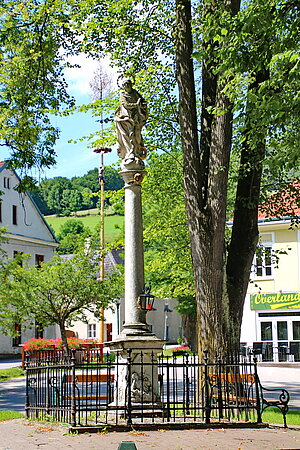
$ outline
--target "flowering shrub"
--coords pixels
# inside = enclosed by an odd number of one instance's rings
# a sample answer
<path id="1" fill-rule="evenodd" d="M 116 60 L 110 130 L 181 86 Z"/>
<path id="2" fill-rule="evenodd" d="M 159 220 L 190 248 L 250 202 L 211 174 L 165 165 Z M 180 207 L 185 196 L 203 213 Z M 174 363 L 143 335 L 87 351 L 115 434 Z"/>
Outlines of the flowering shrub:
<path id="1" fill-rule="evenodd" d="M 181 350 L 188 351 L 190 350 L 189 347 L 185 346 L 178 346 L 173 348 L 172 347 L 172 351 L 179 351 Z"/>
<path id="2" fill-rule="evenodd" d="M 52 350 L 55 349 L 62 349 L 62 342 L 61 338 L 55 339 L 48 339 L 41 338 L 37 339 L 30 339 L 23 344 L 24 350 L 27 351 Z M 83 344 L 96 344 L 99 342 L 94 339 L 81 339 L 72 337 L 67 339 L 68 343 L 68 347 L 71 349 L 77 349 L 85 346 Z"/>
<path id="3" fill-rule="evenodd" d="M 41 338 L 37 339 L 32 338 L 25 342 L 24 341 L 23 347 L 25 351 L 26 351 L 49 350 L 55 348 L 55 345 L 54 340 L 44 339 Z"/>

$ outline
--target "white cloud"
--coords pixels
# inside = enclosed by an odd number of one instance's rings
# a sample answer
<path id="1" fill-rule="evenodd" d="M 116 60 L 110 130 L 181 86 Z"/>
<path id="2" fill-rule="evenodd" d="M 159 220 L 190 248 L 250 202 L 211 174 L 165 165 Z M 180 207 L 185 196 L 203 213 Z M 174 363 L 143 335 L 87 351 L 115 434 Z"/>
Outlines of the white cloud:
<path id="1" fill-rule="evenodd" d="M 116 75 L 116 69 L 110 67 L 110 62 L 108 57 L 104 58 L 99 61 L 88 58 L 83 54 L 73 56 L 68 59 L 69 63 L 77 65 L 81 67 L 67 68 L 65 70 L 65 74 L 66 80 L 69 86 L 69 93 L 75 96 L 79 94 L 84 95 L 91 95 L 91 90 L 89 84 L 93 77 L 93 75 L 100 62 L 101 65 L 106 72 L 111 75 L 115 85 Z"/>

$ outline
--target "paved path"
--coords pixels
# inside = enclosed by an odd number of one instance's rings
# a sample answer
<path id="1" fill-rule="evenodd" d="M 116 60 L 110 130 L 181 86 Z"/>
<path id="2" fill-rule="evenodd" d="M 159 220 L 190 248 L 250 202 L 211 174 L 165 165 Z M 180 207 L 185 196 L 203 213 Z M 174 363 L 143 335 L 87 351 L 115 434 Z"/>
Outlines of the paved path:
<path id="1" fill-rule="evenodd" d="M 4 369 L 16 367 L 21 367 L 22 362 L 21 359 L 17 359 L 5 360 L 0 359 L 0 369 Z"/>
<path id="2" fill-rule="evenodd" d="M 0 450 L 26 450 L 41 449 L 45 450 L 56 449 L 66 449 L 91 450 L 95 449 L 112 450 L 117 450 L 121 442 L 133 442 L 138 450 L 158 449 L 163 450 L 183 450 L 220 449 L 224 450 L 289 449 L 300 449 L 300 429 L 267 428 L 261 429 L 245 429 L 223 428 L 215 429 L 171 430 L 167 431 L 162 428 L 156 431 L 138 432 L 134 430 L 130 432 L 118 432 L 91 434 L 87 433 L 79 435 L 68 435 L 65 428 L 52 424 L 38 423 L 30 423 L 20 419 L 0 423 Z"/>
<path id="3" fill-rule="evenodd" d="M 269 388 L 279 387 L 280 388 L 285 388 L 289 392 L 290 396 L 289 408 L 292 409 L 300 410 L 300 367 L 289 367 L 267 366 L 258 366 L 258 371 L 259 377 L 263 386 Z"/>

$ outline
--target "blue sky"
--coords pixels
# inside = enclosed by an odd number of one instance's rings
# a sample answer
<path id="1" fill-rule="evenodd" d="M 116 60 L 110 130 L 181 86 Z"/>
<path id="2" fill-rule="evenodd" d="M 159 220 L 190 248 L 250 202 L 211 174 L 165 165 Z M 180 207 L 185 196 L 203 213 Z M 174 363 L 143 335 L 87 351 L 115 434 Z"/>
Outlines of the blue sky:
<path id="1" fill-rule="evenodd" d="M 42 178 L 52 178 L 56 176 L 63 176 L 69 178 L 76 176 L 82 176 L 90 170 L 99 166 L 100 159 L 98 154 L 93 153 L 92 148 L 88 148 L 88 142 L 84 141 L 75 143 L 67 143 L 71 139 L 76 140 L 99 129 L 99 123 L 95 117 L 92 117 L 90 113 L 77 113 L 71 116 L 54 117 L 52 123 L 60 129 L 60 137 L 56 144 L 55 149 L 57 155 L 56 159 L 57 163 L 54 167 L 47 169 L 38 176 Z M 69 86 L 69 93 L 74 96 L 78 105 L 82 105 L 91 101 L 91 93 L 89 83 L 98 64 L 96 61 L 86 59 L 83 55 L 72 58 L 73 63 L 79 64 L 82 68 L 67 68 L 65 72 L 65 76 Z M 105 155 L 105 165 L 109 165 L 115 163 L 118 159 L 115 147 L 110 154 Z M 105 70 L 115 78 L 114 72 L 109 66 L 108 60 L 102 60 L 101 64 Z M 1 149 L 1 161 L 9 156 L 9 152 Z"/>

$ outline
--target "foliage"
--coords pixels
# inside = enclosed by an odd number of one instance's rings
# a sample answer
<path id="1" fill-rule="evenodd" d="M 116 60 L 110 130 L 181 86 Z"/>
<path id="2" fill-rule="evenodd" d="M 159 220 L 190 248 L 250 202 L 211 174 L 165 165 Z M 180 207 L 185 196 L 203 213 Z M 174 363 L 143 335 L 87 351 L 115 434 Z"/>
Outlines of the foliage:
<path id="1" fill-rule="evenodd" d="M 266 190 L 291 180 L 300 164 L 298 123 L 299 109 L 299 80 L 297 76 L 299 35 L 296 30 L 299 25 L 299 6 L 292 1 L 267 1 L 249 0 L 241 9 L 239 0 L 214 2 L 198 1 L 157 2 L 143 0 L 139 3 L 123 1 L 113 2 L 104 1 L 94 9 L 96 2 L 80 3 L 75 14 L 82 19 L 76 26 L 83 37 L 83 49 L 90 54 L 109 52 L 113 62 L 135 78 L 136 84 L 148 101 L 151 114 L 146 134 L 147 148 L 174 152 L 178 146 L 178 111 L 183 153 L 184 191 L 189 230 L 202 344 L 224 349 L 224 342 L 238 344 L 240 323 L 251 265 L 258 237 L 257 216 L 259 202 Z M 151 277 L 161 293 L 164 279 L 166 288 L 172 292 L 174 286 L 185 289 L 186 283 L 179 278 L 189 271 L 190 266 L 181 263 L 189 260 L 178 253 L 171 269 L 170 253 L 175 254 L 173 241 L 184 242 L 182 231 L 175 217 L 183 216 L 172 197 L 173 185 L 159 192 L 155 183 L 151 186 L 160 199 L 156 201 L 157 209 L 147 202 L 145 218 L 151 249 L 147 252 L 148 268 L 152 266 Z M 228 183 L 229 174 L 232 185 L 229 213 L 235 218 L 231 235 L 225 231 Z M 160 174 L 159 182 L 163 187 L 175 175 L 167 164 Z M 158 225 L 151 236 L 151 215 Z M 178 83 L 180 102 L 176 101 L 175 75 Z M 95 13 L 91 19 L 89 7 Z M 187 293 L 192 297 L 192 285 Z M 150 192 L 149 200 L 155 204 Z M 95 32 L 95 22 L 100 25 Z M 188 252 L 186 243 L 182 250 Z M 199 93 L 203 96 L 199 105 Z M 175 12 L 177 22 L 174 30 Z M 190 272 L 186 278 L 191 281 Z"/>
<path id="2" fill-rule="evenodd" d="M 0 7 L 0 18 L 1 24 L 0 39 L 1 43 L 0 54 L 1 63 L 0 78 L 1 89 L 0 100 L 0 144 L 9 148 L 11 152 L 9 163 L 12 167 L 27 171 L 34 167 L 43 168 L 54 164 L 55 158 L 53 146 L 58 136 L 58 129 L 52 125 L 49 116 L 50 111 L 56 111 L 64 104 L 73 104 L 67 93 L 67 87 L 63 75 L 64 59 L 68 54 L 76 49 L 76 39 L 73 35 L 69 23 L 69 12 L 67 6 L 63 0 L 21 0 L 17 2 L 10 0 L 4 0 Z M 30 178 L 26 177 L 25 181 L 30 184 Z"/>
<path id="3" fill-rule="evenodd" d="M 147 170 L 148 174 L 143 183 L 144 238 L 145 246 L 145 255 L 147 279 L 153 286 L 156 297 L 179 298 L 179 313 L 188 314 L 195 312 L 195 298 L 194 283 L 190 249 L 190 244 L 184 208 L 182 168 L 182 156 L 179 150 L 173 152 L 152 156 Z"/>
<path id="4" fill-rule="evenodd" d="M 63 343 L 67 348 L 66 333 L 66 326 L 71 325 L 73 321 L 79 320 L 85 322 L 87 310 L 99 318 L 101 308 L 105 309 L 112 304 L 112 299 L 116 298 L 123 290 L 121 275 L 116 271 L 111 273 L 100 282 L 97 277 L 97 270 L 99 266 L 97 255 L 91 251 L 84 254 L 75 255 L 70 259 L 61 258 L 57 254 L 49 263 L 43 263 L 40 268 L 34 267 L 29 267 L 24 259 L 22 267 L 14 260 L 8 260 L 1 273 L 3 280 L 0 287 L 1 299 L 0 323 L 4 331 L 9 334 L 13 332 L 13 326 L 15 322 L 22 323 L 26 326 L 33 326 L 36 321 L 43 327 L 56 323 L 60 328 Z"/>
<path id="5" fill-rule="evenodd" d="M 96 207 L 99 199 L 97 195 L 91 195 L 99 191 L 98 169 L 96 168 L 91 170 L 86 174 L 80 177 L 74 177 L 70 179 L 63 177 L 56 177 L 52 179 L 43 179 L 40 184 L 31 194 L 43 214 L 47 215 L 51 214 L 64 215 L 70 215 L 71 213 Z M 117 191 L 123 187 L 123 181 L 115 169 L 109 166 L 105 168 L 105 191 Z M 107 205 L 110 200 L 106 200 Z"/>
<path id="6" fill-rule="evenodd" d="M 59 232 L 57 236 L 60 242 L 60 244 L 57 250 L 59 254 L 77 253 L 84 248 L 85 243 L 87 238 L 91 235 L 91 231 L 85 227 L 82 221 L 69 219 L 60 226 Z"/>

